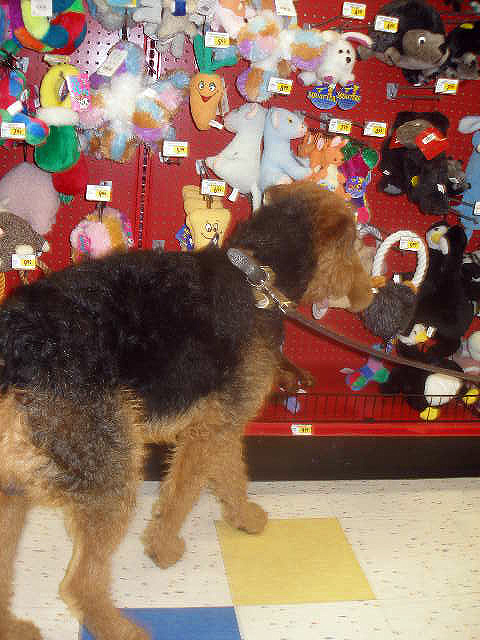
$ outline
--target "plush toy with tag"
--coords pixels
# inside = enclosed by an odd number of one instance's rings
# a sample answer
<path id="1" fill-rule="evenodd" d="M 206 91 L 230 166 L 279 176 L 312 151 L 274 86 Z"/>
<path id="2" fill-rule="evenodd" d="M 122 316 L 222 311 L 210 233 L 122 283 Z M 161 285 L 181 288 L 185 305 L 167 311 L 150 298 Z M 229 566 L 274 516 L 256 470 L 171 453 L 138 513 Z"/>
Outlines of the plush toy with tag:
<path id="1" fill-rule="evenodd" d="M 45 273 L 51 271 L 39 256 L 50 250 L 50 245 L 41 235 L 34 231 L 26 221 L 7 210 L 4 205 L 0 205 L 0 301 L 5 293 L 5 279 L 4 274 L 13 270 L 17 271 L 22 282 L 28 283 L 27 272 L 38 267 Z"/>
<path id="2" fill-rule="evenodd" d="M 21 70 L 14 68 L 9 64 L 12 56 L 17 53 L 18 47 L 11 39 L 2 43 L 0 49 L 0 123 L 6 123 L 19 124 L 25 127 L 25 141 L 32 145 L 43 144 L 49 133 L 48 127 L 43 121 L 33 116 L 33 109 L 31 103 L 32 92 L 25 75 Z M 5 144 L 6 138 L 0 138 L 0 145 Z"/>
<path id="3" fill-rule="evenodd" d="M 95 259 L 102 257 L 114 251 L 128 251 L 133 245 L 133 237 L 131 224 L 127 216 L 118 210 L 111 207 L 96 210 L 88 215 L 75 226 L 70 235 L 70 241 L 72 248 L 72 259 L 75 263 L 87 256 Z"/>
<path id="4" fill-rule="evenodd" d="M 305 86 L 323 82 L 336 83 L 346 85 L 353 82 L 355 77 L 353 71 L 357 55 L 353 44 L 360 44 L 367 49 L 371 46 L 372 42 L 368 35 L 357 32 L 351 32 L 341 33 L 333 30 L 321 31 L 314 29 L 310 31 L 300 30 L 295 31 L 294 43 L 292 45 L 292 64 L 297 68 L 302 70 L 298 76 Z M 311 49 L 317 53 L 312 56 Z"/>
<path id="5" fill-rule="evenodd" d="M 344 197 L 347 196 L 344 189 L 345 181 L 345 176 L 339 172 L 339 167 L 345 161 L 341 150 L 347 143 L 347 139 L 340 136 L 327 136 L 319 132 L 313 132 L 308 131 L 305 135 L 297 150 L 298 157 L 307 159 L 306 165 L 311 169 L 312 173 L 307 179 Z"/>
<path id="6" fill-rule="evenodd" d="M 288 78 L 291 68 L 289 62 L 291 55 L 291 46 L 294 34 L 298 29 L 286 29 L 282 17 L 271 11 L 261 11 L 252 18 L 248 22 L 238 33 L 237 44 L 239 55 L 250 63 L 250 67 L 246 69 L 237 77 L 236 85 L 239 92 L 247 101 L 258 102 L 263 102 L 269 99 L 274 93 L 269 88 L 270 80 L 275 77 Z M 319 55 L 316 49 L 313 55 Z"/>
<path id="7" fill-rule="evenodd" d="M 264 133 L 264 147 L 261 159 L 259 187 L 263 193 L 270 186 L 281 184 L 287 184 L 296 180 L 301 180 L 309 177 L 312 173 L 311 169 L 302 165 L 292 151 L 290 147 L 290 140 L 302 137 L 308 132 L 302 114 L 275 107 L 269 110 L 266 117 Z"/>
<path id="8" fill-rule="evenodd" d="M 224 119 L 224 128 L 236 134 L 234 138 L 217 156 L 206 157 L 206 165 L 220 178 L 224 180 L 233 188 L 244 194 L 251 194 L 254 212 L 261 204 L 261 195 L 259 187 L 259 182 L 261 147 L 267 110 L 257 103 L 248 103 L 228 113 Z"/>
<path id="9" fill-rule="evenodd" d="M 394 0 L 379 9 L 369 32 L 372 42 L 371 49 L 360 46 L 358 50 L 361 58 L 366 59 L 373 56 L 389 65 L 394 65 L 402 69 L 407 80 L 414 84 L 444 63 L 450 57 L 446 42 L 445 29 L 439 12 L 430 5 L 419 0 Z"/>
<path id="10" fill-rule="evenodd" d="M 420 113 L 404 111 L 397 114 L 392 128 L 393 132 L 382 145 L 382 155 L 379 168 L 383 175 L 376 188 L 390 195 L 400 195 L 405 193 L 410 201 L 417 204 L 422 213 L 440 215 L 446 214 L 450 208 L 449 202 L 451 170 L 453 165 L 449 164 L 446 152 L 448 145 L 447 135 L 449 120 L 441 112 L 424 112 Z"/>
<path id="11" fill-rule="evenodd" d="M 473 133 L 472 140 L 473 149 L 465 170 L 466 180 L 469 186 L 462 194 L 462 203 L 454 207 L 458 212 L 464 216 L 462 219 L 468 241 L 471 237 L 473 232 L 480 229 L 480 220 L 477 212 L 474 208 L 476 202 L 480 201 L 480 116 L 467 116 L 461 119 L 458 127 L 459 131 L 466 134 Z"/>
<path id="12" fill-rule="evenodd" d="M 69 93 L 63 100 L 59 96 L 68 76 L 76 77 L 81 72 L 71 64 L 58 64 L 48 70 L 42 80 L 40 88 L 40 100 L 41 106 L 37 113 L 40 118 L 49 125 L 49 134 L 44 144 L 35 148 L 34 159 L 38 167 L 52 174 L 53 185 L 58 192 L 62 201 L 68 203 L 72 201 L 74 195 L 85 192 L 88 179 L 88 173 L 85 159 L 80 149 L 80 145 L 75 127 L 79 121 L 78 111 L 73 110 L 71 97 Z"/>
<path id="13" fill-rule="evenodd" d="M 231 221 L 231 213 L 228 209 L 224 208 L 220 197 L 201 194 L 200 188 L 195 185 L 185 185 L 182 189 L 182 194 L 186 219 L 185 225 L 177 232 L 176 236 L 182 250 L 200 250 L 210 246 L 222 246 L 227 231 Z"/>
<path id="14" fill-rule="evenodd" d="M 172 121 L 181 105 L 186 100 L 190 75 L 183 71 L 175 71 L 153 81 L 144 74 L 144 51 L 136 44 L 126 41 L 119 41 L 111 49 L 106 60 L 90 78 L 91 98 L 91 108 L 80 113 L 79 127 L 82 147 L 88 154 L 124 163 L 129 162 L 133 157 L 139 144 L 143 142 L 151 149 L 157 151 L 162 140 L 175 139 L 175 131 Z"/>
<path id="15" fill-rule="evenodd" d="M 450 226 L 442 221 L 433 225 L 426 233 L 426 240 L 428 247 L 428 267 L 425 278 L 418 290 L 416 307 L 409 328 L 398 337 L 397 350 L 401 355 L 437 365 L 441 359 L 453 355 L 458 349 L 473 320 L 473 305 L 463 286 L 462 269 L 466 238 L 462 225 Z"/>
<path id="16" fill-rule="evenodd" d="M 72 53 L 80 46 L 84 39 L 87 31 L 86 15 L 82 0 L 52 0 L 52 16 L 44 16 L 34 15 L 32 8 L 33 0 L 8 0 L 10 21 L 14 38 L 20 46 L 43 53 L 68 55 Z"/>
<path id="17" fill-rule="evenodd" d="M 201 35 L 196 35 L 193 40 L 195 56 L 199 72 L 193 75 L 190 81 L 190 111 L 196 127 L 200 130 L 209 130 L 210 122 L 214 120 L 224 94 L 224 82 L 221 76 L 214 72 L 224 66 L 234 66 L 237 62 L 237 56 L 233 55 L 219 60 L 215 58 L 214 49 L 205 45 Z"/>

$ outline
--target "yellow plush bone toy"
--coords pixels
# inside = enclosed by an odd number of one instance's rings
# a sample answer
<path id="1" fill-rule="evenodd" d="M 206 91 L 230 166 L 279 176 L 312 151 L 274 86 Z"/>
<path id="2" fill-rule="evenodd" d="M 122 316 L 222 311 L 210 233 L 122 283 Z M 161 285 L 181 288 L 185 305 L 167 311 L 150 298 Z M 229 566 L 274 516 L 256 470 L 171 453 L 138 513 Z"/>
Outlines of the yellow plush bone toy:
<path id="1" fill-rule="evenodd" d="M 203 196 L 200 192 L 199 187 L 194 185 L 188 185 L 182 188 L 182 194 L 184 202 L 184 208 L 186 215 L 186 225 L 189 229 L 194 250 L 200 250 L 212 244 L 222 246 L 225 235 L 231 220 L 231 212 L 224 207 L 218 196 Z"/>

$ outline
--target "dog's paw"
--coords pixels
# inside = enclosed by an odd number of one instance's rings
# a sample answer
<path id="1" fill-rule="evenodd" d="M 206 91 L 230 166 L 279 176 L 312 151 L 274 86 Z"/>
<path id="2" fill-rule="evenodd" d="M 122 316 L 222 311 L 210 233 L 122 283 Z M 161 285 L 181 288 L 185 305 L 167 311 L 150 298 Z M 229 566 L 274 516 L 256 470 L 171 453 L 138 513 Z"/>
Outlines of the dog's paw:
<path id="1" fill-rule="evenodd" d="M 122 618 L 121 624 L 116 628 L 114 634 L 110 637 L 104 639 L 106 640 L 151 640 L 151 635 L 145 630 L 126 619 Z"/>
<path id="2" fill-rule="evenodd" d="M 160 567 L 165 569 L 175 564 L 183 555 L 185 551 L 185 541 L 180 537 L 175 535 L 166 539 L 163 535 L 159 535 L 157 527 L 154 527 L 151 522 L 145 532 L 143 538 L 145 553 Z"/>
<path id="3" fill-rule="evenodd" d="M 3 640 L 42 640 L 42 635 L 39 630 L 32 622 L 12 617 L 5 621 L 5 629 L 3 626 L 3 620 L 0 626 L 0 638 Z"/>
<path id="4" fill-rule="evenodd" d="M 253 502 L 246 502 L 233 513 L 225 513 L 224 516 L 226 521 L 234 527 L 252 534 L 262 532 L 266 525 L 268 517 L 265 511 L 257 504 Z"/>

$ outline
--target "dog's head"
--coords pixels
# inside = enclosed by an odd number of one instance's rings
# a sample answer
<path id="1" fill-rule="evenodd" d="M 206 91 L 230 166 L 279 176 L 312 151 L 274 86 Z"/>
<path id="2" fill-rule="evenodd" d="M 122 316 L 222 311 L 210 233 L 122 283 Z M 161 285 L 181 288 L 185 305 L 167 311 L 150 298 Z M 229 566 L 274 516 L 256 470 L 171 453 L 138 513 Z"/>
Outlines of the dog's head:
<path id="1" fill-rule="evenodd" d="M 349 309 L 356 312 L 364 309 L 370 304 L 372 297 L 370 277 L 366 272 L 355 249 L 356 230 L 353 213 L 342 198 L 312 183 L 294 183 L 270 188 L 265 195 L 265 204 L 258 210 L 253 218 L 239 226 L 230 239 L 229 245 L 250 250 L 260 263 L 271 267 L 276 274 L 276 285 L 291 299 L 304 305 L 328 298 L 348 297 Z"/>

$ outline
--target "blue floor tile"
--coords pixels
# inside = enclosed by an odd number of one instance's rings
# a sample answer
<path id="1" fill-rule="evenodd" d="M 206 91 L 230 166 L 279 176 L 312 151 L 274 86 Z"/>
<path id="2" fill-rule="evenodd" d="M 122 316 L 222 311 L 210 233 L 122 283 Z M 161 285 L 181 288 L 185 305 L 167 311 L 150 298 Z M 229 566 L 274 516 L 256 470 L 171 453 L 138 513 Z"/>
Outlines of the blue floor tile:
<path id="1" fill-rule="evenodd" d="M 234 608 L 230 607 L 207 607 L 205 608 L 178 608 L 152 609 L 146 608 L 132 609 L 123 609 L 122 612 L 129 618 L 148 630 L 152 636 L 152 640 L 195 640 L 241 640 Z M 88 633 L 83 627 L 80 636 L 80 640 L 94 640 L 93 636 Z"/>

